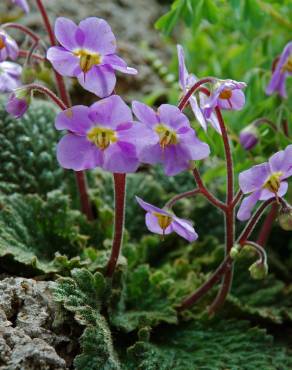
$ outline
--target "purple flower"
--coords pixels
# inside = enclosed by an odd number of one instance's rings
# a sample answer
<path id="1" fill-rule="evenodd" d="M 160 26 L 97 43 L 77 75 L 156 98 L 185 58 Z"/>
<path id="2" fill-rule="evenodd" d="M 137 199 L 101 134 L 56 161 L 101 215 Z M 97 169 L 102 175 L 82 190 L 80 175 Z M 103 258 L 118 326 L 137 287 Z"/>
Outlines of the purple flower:
<path id="1" fill-rule="evenodd" d="M 55 125 L 58 130 L 66 130 L 70 131 L 59 141 L 57 148 L 57 158 L 61 166 L 65 168 L 77 171 L 99 167 L 110 172 L 122 173 L 135 172 L 139 165 L 138 153 L 143 144 L 144 140 L 151 140 L 150 131 L 139 123 L 133 122 L 132 114 L 130 109 L 118 95 L 113 95 L 95 103 L 89 107 L 81 105 L 74 106 L 62 112 L 57 115 Z"/>
<path id="2" fill-rule="evenodd" d="M 257 127 L 253 124 L 251 124 L 244 128 L 240 133 L 239 139 L 241 144 L 246 151 L 251 150 L 258 142 L 258 137 L 259 135 Z"/>
<path id="3" fill-rule="evenodd" d="M 273 73 L 270 81 L 266 89 L 266 95 L 270 95 L 274 92 L 278 92 L 281 97 L 287 98 L 286 86 L 285 84 L 287 76 L 292 76 L 292 41 L 290 41 L 285 47 L 280 57 L 275 69 Z"/>
<path id="4" fill-rule="evenodd" d="M 205 117 L 200 106 L 204 103 L 205 99 L 205 95 L 201 92 L 199 95 L 200 100 L 200 104 L 198 104 L 197 98 L 193 95 L 190 97 L 189 102 L 192 110 L 198 122 L 206 132 L 207 128 L 207 122 L 209 122 L 218 133 L 221 134 L 221 129 L 216 115 L 213 111 L 209 118 Z M 177 45 L 178 60 L 179 66 L 179 83 L 182 90 L 185 95 L 187 92 L 198 80 L 196 76 L 192 74 L 189 74 L 186 68 L 185 63 L 184 51 L 181 45 Z"/>
<path id="5" fill-rule="evenodd" d="M 55 30 L 55 36 L 62 46 L 51 47 L 47 53 L 47 57 L 59 73 L 64 76 L 77 77 L 78 81 L 84 88 L 100 97 L 104 97 L 108 96 L 112 93 L 116 83 L 115 70 L 125 73 L 132 74 L 138 73 L 135 69 L 127 67 L 126 62 L 115 54 L 116 50 L 116 40 L 108 23 L 102 19 L 91 17 L 80 22 L 78 26 L 72 21 L 66 18 L 60 18 L 56 19 Z"/>
<path id="6" fill-rule="evenodd" d="M 0 62 L 4 61 L 8 58 L 15 60 L 18 56 L 18 54 L 19 50 L 17 44 L 4 30 L 0 30 Z"/>
<path id="7" fill-rule="evenodd" d="M 241 110 L 245 103 L 245 96 L 242 90 L 247 85 L 243 82 L 239 82 L 231 80 L 218 80 L 215 84 L 211 93 L 210 97 L 206 97 L 201 105 L 205 116 L 209 118 L 216 107 L 226 110 Z"/>
<path id="8" fill-rule="evenodd" d="M 208 144 L 202 142 L 196 137 L 196 133 L 191 127 L 187 117 L 176 107 L 168 104 L 164 104 L 159 107 L 157 113 L 148 106 L 135 100 L 132 105 L 133 112 L 142 124 L 151 130 L 153 141 L 145 141 L 145 145 L 141 151 L 139 157 L 141 162 L 150 164 L 163 163 L 166 176 L 172 176 L 189 169 L 191 160 L 199 160 L 205 158 L 209 155 L 210 151 Z"/>
<path id="9" fill-rule="evenodd" d="M 31 98 L 31 91 L 25 88 L 21 88 L 16 89 L 10 96 L 7 103 L 6 104 L 6 109 L 8 113 L 9 113 L 16 118 L 19 118 L 23 116 L 27 110 L 29 106 Z"/>
<path id="10" fill-rule="evenodd" d="M 29 13 L 29 6 L 26 0 L 11 0 L 13 4 L 14 4 L 21 8 L 25 13 Z"/>
<path id="11" fill-rule="evenodd" d="M 239 186 L 244 194 L 251 194 L 244 198 L 238 211 L 237 218 L 242 221 L 249 219 L 251 215 L 251 212 L 258 200 L 267 200 L 274 197 L 280 197 L 284 196 L 288 188 L 288 184 L 285 180 L 292 175 L 292 145 L 289 145 L 286 149 L 276 153 L 270 158 L 268 162 L 254 166 L 248 170 L 242 172 L 239 176 Z"/>
<path id="12" fill-rule="evenodd" d="M 156 233 L 163 236 L 171 233 L 176 231 L 176 233 L 190 242 L 195 241 L 198 237 L 198 235 L 194 229 L 192 223 L 184 219 L 178 218 L 174 214 L 167 210 L 161 209 L 150 204 L 144 201 L 140 198 L 136 196 L 136 199 L 140 206 L 147 212 L 145 218 L 146 224 L 148 228 L 151 232 Z"/>
<path id="13" fill-rule="evenodd" d="M 22 71 L 22 67 L 15 63 L 6 61 L 1 63 L 0 64 L 0 92 L 4 93 L 13 91 L 15 89 L 20 86 L 20 78 Z"/>

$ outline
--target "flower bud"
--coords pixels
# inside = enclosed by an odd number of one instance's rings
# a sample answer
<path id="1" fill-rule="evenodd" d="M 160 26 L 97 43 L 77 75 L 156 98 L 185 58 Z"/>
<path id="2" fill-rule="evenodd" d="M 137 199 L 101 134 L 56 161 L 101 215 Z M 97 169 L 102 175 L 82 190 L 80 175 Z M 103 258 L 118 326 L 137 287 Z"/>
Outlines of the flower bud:
<path id="1" fill-rule="evenodd" d="M 258 139 L 259 135 L 257 127 L 255 125 L 251 124 L 242 130 L 239 137 L 240 141 L 240 143 L 243 147 L 247 151 L 252 149 L 258 142 Z"/>
<path id="2" fill-rule="evenodd" d="M 7 112 L 11 114 L 14 118 L 19 118 L 23 116 L 27 110 L 29 106 L 31 98 L 31 90 L 26 88 L 21 88 L 14 90 L 14 91 L 10 96 L 7 103 L 6 104 L 6 108 Z"/>
<path id="3" fill-rule="evenodd" d="M 230 257 L 235 260 L 238 259 L 240 253 L 241 247 L 239 244 L 236 244 L 231 248 L 230 253 Z"/>
<path id="4" fill-rule="evenodd" d="M 292 207 L 287 204 L 286 206 L 282 206 L 279 212 L 278 219 L 279 224 L 282 229 L 287 231 L 291 231 L 292 229 Z"/>
<path id="5" fill-rule="evenodd" d="M 250 274 L 253 279 L 258 280 L 264 279 L 268 274 L 268 266 L 266 262 L 259 262 L 257 261 L 249 267 Z"/>

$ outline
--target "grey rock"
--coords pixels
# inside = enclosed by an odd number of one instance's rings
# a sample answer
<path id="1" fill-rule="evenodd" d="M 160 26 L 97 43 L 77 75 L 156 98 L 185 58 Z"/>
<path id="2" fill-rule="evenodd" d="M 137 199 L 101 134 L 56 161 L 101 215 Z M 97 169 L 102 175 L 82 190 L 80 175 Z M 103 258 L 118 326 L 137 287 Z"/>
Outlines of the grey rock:
<path id="1" fill-rule="evenodd" d="M 11 277 L 0 280 L 0 370 L 55 370 L 68 369 L 65 360 L 56 352 L 55 347 L 72 349 L 72 345 L 68 337 L 64 335 L 55 333 L 57 316 L 57 308 L 52 302 L 50 291 L 51 282 L 40 281 L 36 281 L 32 279 L 18 278 Z"/>

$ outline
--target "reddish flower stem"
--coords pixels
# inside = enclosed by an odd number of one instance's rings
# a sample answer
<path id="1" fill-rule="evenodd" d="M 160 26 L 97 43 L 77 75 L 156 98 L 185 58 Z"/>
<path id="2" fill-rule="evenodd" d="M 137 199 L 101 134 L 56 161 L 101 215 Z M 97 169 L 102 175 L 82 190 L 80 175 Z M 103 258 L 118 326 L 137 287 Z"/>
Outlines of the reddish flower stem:
<path id="1" fill-rule="evenodd" d="M 193 171 L 195 179 L 199 188 L 209 201 L 216 206 L 224 211 L 225 227 L 226 238 L 225 243 L 225 253 L 227 257 L 234 243 L 234 208 L 238 200 L 234 195 L 233 163 L 227 131 L 220 109 L 216 106 L 215 111 L 221 130 L 222 137 L 226 161 L 227 190 L 226 195 L 226 204 L 224 204 L 219 201 L 207 190 L 202 181 L 199 173 L 197 169 Z M 225 271 L 224 280 L 216 298 L 210 308 L 210 312 L 214 312 L 223 304 L 232 284 L 232 261 Z M 203 84 L 214 81 L 214 78 L 208 77 L 207 78 L 200 80 L 194 84 L 181 100 L 178 106 L 179 110 L 183 110 L 192 95 L 198 90 L 209 96 L 210 94 L 209 90 L 202 86 Z"/>
<path id="2" fill-rule="evenodd" d="M 198 187 L 202 195 L 204 195 L 207 200 L 216 207 L 224 211 L 226 210 L 226 205 L 215 197 L 215 196 L 210 193 L 208 189 L 204 185 L 198 170 L 196 168 L 194 169 L 193 170 L 193 174 Z"/>
<path id="3" fill-rule="evenodd" d="M 180 312 L 184 310 L 189 308 L 198 302 L 211 288 L 218 282 L 222 275 L 226 273 L 226 271 L 230 270 L 232 265 L 232 260 L 229 253 L 209 279 L 198 289 L 195 292 L 185 299 L 177 309 Z M 239 244 L 243 247 L 266 208 L 272 203 L 276 202 L 275 198 L 266 201 L 259 206 L 257 210 L 251 218 L 247 224 L 245 228 L 235 243 Z"/>
<path id="4" fill-rule="evenodd" d="M 86 215 L 88 220 L 92 220 L 94 219 L 91 205 L 88 193 L 87 182 L 84 171 L 75 172 L 76 181 L 79 193 L 82 212 Z M 49 18 L 46 10 L 43 5 L 42 0 L 36 0 L 36 3 L 41 14 L 46 30 L 48 34 L 51 46 L 56 46 L 56 41 L 53 30 L 51 26 Z M 69 107 L 71 106 L 71 102 L 63 78 L 58 72 L 54 70 L 54 72 L 60 96 L 66 106 Z"/>
<path id="5" fill-rule="evenodd" d="M 272 226 L 277 216 L 278 208 L 278 204 L 274 203 L 271 208 L 264 221 L 259 232 L 257 240 L 257 244 L 264 247 L 271 232 Z"/>
<path id="6" fill-rule="evenodd" d="M 113 242 L 111 251 L 111 255 L 108 263 L 106 272 L 106 276 L 112 277 L 119 257 L 122 243 L 124 222 L 125 210 L 125 205 L 126 183 L 126 174 L 114 173 L 113 176 L 114 180 L 115 202 L 115 214 L 114 235 Z"/>
<path id="7" fill-rule="evenodd" d="M 38 42 L 40 41 L 40 37 L 29 28 L 23 25 L 16 23 L 9 22 L 9 23 L 2 24 L 1 27 L 3 29 L 8 28 L 17 29 L 21 31 L 25 34 L 32 38 L 34 42 Z"/>
<path id="8" fill-rule="evenodd" d="M 193 190 L 181 193 L 177 195 L 172 198 L 165 204 L 164 208 L 171 208 L 175 203 L 181 199 L 188 197 L 191 197 L 201 193 L 201 190 L 197 188 Z"/>
<path id="9" fill-rule="evenodd" d="M 182 98 L 180 102 L 179 103 L 178 108 L 181 110 L 183 110 L 186 106 L 187 105 L 190 98 L 199 88 L 202 85 L 206 83 L 213 82 L 215 78 L 211 77 L 207 77 L 205 78 L 200 80 L 195 83 Z"/>
<path id="10" fill-rule="evenodd" d="M 33 83 L 31 84 L 22 86 L 21 89 L 25 88 L 26 89 L 33 91 L 34 90 L 44 94 L 50 98 L 61 110 L 65 110 L 68 108 L 64 103 L 56 94 L 46 87 L 35 83 Z"/>

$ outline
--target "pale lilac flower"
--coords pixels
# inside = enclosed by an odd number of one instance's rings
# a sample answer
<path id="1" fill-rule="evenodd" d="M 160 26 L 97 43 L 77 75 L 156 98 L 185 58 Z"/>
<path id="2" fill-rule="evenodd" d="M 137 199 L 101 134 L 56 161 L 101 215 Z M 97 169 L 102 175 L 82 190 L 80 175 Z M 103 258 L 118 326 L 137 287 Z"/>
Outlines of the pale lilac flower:
<path id="1" fill-rule="evenodd" d="M 146 224 L 148 228 L 151 232 L 156 233 L 163 236 L 174 232 L 190 242 L 194 241 L 199 237 L 195 230 L 191 222 L 184 219 L 179 218 L 172 213 L 168 210 L 161 209 L 150 204 L 144 201 L 140 198 L 136 196 L 136 199 L 140 206 L 147 212 L 145 218 Z"/>
<path id="2" fill-rule="evenodd" d="M 232 80 L 217 80 L 213 87 L 213 89 L 210 96 L 205 98 L 203 103 L 201 106 L 206 117 L 209 118 L 216 107 L 225 110 L 241 110 L 245 103 L 245 96 L 242 90 L 247 85 L 243 82 L 239 82 Z"/>
<path id="3" fill-rule="evenodd" d="M 202 111 L 201 107 L 205 101 L 205 96 L 203 93 L 199 93 L 200 104 L 198 102 L 196 96 L 192 95 L 189 100 L 190 105 L 193 112 L 198 122 L 205 131 L 207 130 L 207 122 L 209 122 L 218 133 L 221 134 L 221 129 L 216 115 L 213 111 L 209 118 L 205 117 Z M 179 66 L 179 83 L 182 90 L 185 95 L 189 89 L 198 81 L 197 77 L 193 74 L 189 74 L 185 65 L 185 60 L 184 53 L 183 49 L 181 45 L 177 45 L 178 60 Z"/>
<path id="4" fill-rule="evenodd" d="M 287 98 L 286 85 L 285 85 L 287 77 L 292 75 L 292 41 L 290 41 L 285 47 L 278 61 L 275 69 L 273 73 L 270 81 L 266 89 L 266 95 L 270 95 L 275 92 L 278 92 L 281 97 Z"/>
<path id="5" fill-rule="evenodd" d="M 22 67 L 19 65 L 15 63 L 7 61 L 0 63 L 0 92 L 4 93 L 11 92 L 18 87 L 21 85 L 20 79 L 22 71 Z"/>
<path id="6" fill-rule="evenodd" d="M 274 197 L 282 197 L 287 193 L 288 185 L 286 179 L 292 175 L 292 145 L 289 145 L 286 149 L 276 153 L 270 158 L 268 162 L 254 166 L 248 170 L 242 172 L 239 176 L 239 184 L 241 191 L 245 194 L 249 194 L 241 203 L 237 216 L 239 220 L 243 221 L 249 219 L 251 215 L 251 212 L 258 200 L 267 200 Z"/>
<path id="7" fill-rule="evenodd" d="M 22 117 L 26 112 L 29 106 L 31 98 L 31 92 L 26 89 L 22 88 L 17 88 L 10 96 L 6 104 L 6 111 L 12 115 L 13 117 L 18 118 Z"/>
<path id="8" fill-rule="evenodd" d="M 209 155 L 210 151 L 208 144 L 202 142 L 196 137 L 196 133 L 191 127 L 187 117 L 176 107 L 168 104 L 164 104 L 159 107 L 157 112 L 146 105 L 135 100 L 132 105 L 133 112 L 142 124 L 150 129 L 152 133 L 153 141 L 149 142 L 145 141 L 145 147 L 141 150 L 139 158 L 141 162 L 151 164 L 161 163 L 164 165 L 165 175 L 172 176 L 190 168 L 190 161 L 195 160 L 199 160 L 205 158 Z"/>
<path id="9" fill-rule="evenodd" d="M 50 61 L 55 69 L 63 76 L 77 77 L 80 84 L 87 90 L 102 98 L 108 96 L 113 92 L 116 82 L 115 70 L 129 74 L 137 74 L 136 70 L 128 67 L 125 61 L 116 55 L 116 40 L 108 23 L 102 19 L 94 17 L 88 18 L 80 22 L 78 26 L 72 21 L 66 18 L 61 18 L 56 19 L 55 28 L 55 35 L 61 46 L 51 47 L 47 53 L 47 57 Z"/>
<path id="10" fill-rule="evenodd" d="M 258 130 L 256 126 L 254 124 L 250 124 L 241 131 L 239 137 L 240 143 L 243 147 L 244 149 L 248 151 L 255 147 L 258 142 L 259 136 Z"/>
<path id="11" fill-rule="evenodd" d="M 9 58 L 13 60 L 15 60 L 18 56 L 19 49 L 15 40 L 8 35 L 5 31 L 0 29 L 0 62 L 4 61 Z"/>
<path id="12" fill-rule="evenodd" d="M 14 4 L 21 8 L 25 13 L 29 13 L 29 6 L 26 0 L 11 0 L 13 4 Z"/>
<path id="13" fill-rule="evenodd" d="M 135 172 L 139 165 L 138 153 L 144 141 L 151 141 L 150 130 L 144 128 L 142 124 L 133 122 L 132 114 L 130 109 L 118 95 L 113 95 L 95 103 L 89 107 L 81 105 L 74 106 L 62 112 L 57 115 L 55 125 L 58 130 L 66 130 L 70 131 L 59 141 L 57 148 L 57 159 L 62 167 L 78 171 L 100 167 L 107 171 L 111 172 L 122 173 Z"/>

